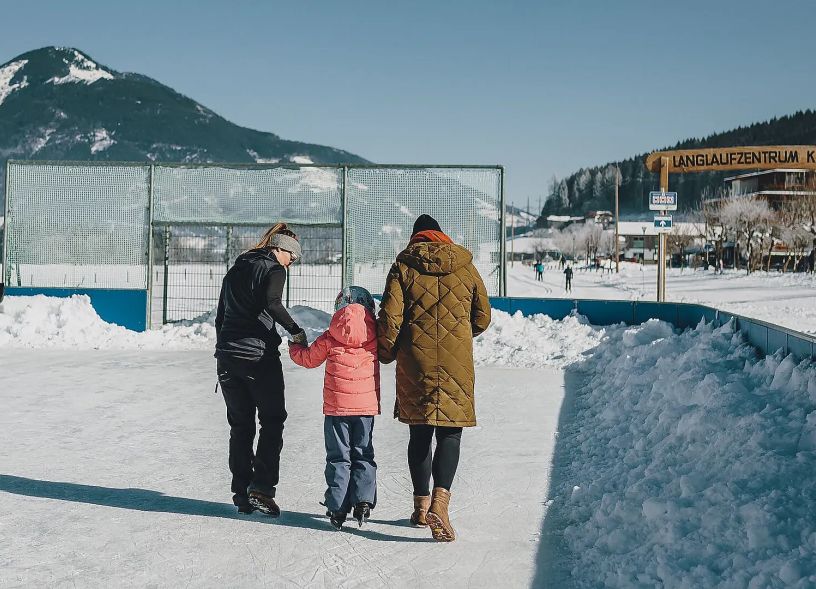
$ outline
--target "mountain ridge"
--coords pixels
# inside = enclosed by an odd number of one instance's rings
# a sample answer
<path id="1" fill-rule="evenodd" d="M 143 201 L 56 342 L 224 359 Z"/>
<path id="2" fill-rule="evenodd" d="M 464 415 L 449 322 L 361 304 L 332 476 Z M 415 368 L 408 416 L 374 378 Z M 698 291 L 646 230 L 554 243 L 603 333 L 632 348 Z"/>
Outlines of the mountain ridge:
<path id="1" fill-rule="evenodd" d="M 49 46 L 23 53 L 0 65 L 0 181 L 5 173 L 5 160 L 89 160 L 200 163 L 369 163 L 366 159 L 344 150 L 328 146 L 283 139 L 277 134 L 236 125 L 195 100 L 154 79 L 139 73 L 118 71 L 101 64 L 79 49 Z"/>

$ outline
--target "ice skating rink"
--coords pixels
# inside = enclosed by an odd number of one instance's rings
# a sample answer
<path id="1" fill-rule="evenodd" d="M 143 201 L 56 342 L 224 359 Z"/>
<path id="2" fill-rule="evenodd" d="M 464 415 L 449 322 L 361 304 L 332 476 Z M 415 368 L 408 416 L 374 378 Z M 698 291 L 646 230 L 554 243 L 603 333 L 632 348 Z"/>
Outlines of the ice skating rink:
<path id="1" fill-rule="evenodd" d="M 477 367 L 477 427 L 465 430 L 461 463 L 453 490 L 451 517 L 460 538 L 450 545 L 433 542 L 429 530 L 412 528 L 407 521 L 413 505 L 406 461 L 407 427 L 393 419 L 394 368 L 383 366 L 383 413 L 375 422 L 375 446 L 378 465 L 379 502 L 368 525 L 359 530 L 355 523 L 335 532 L 318 503 L 323 493 L 322 370 L 302 370 L 285 358 L 288 412 L 278 498 L 284 514 L 277 520 L 258 514 L 242 517 L 231 504 L 227 458 L 228 428 L 221 394 L 214 395 L 214 359 L 206 351 L 68 351 L 3 349 L 4 382 L 0 418 L 0 513 L 0 586 L 5 587 L 523 587 L 530 586 L 536 571 L 550 464 L 563 389 L 562 370 Z"/>

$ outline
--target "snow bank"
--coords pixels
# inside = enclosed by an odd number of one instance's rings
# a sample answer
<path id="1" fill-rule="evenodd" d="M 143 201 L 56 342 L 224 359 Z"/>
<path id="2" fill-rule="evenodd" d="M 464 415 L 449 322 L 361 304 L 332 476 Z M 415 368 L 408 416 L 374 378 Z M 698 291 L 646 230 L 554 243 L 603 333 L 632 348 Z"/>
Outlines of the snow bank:
<path id="1" fill-rule="evenodd" d="M 565 522 L 564 537 L 572 556 L 572 574 L 578 586 L 653 587 L 813 587 L 816 583 L 816 411 L 816 368 L 807 361 L 797 364 L 792 357 L 771 356 L 757 361 L 754 350 L 727 326 L 716 328 L 702 323 L 695 329 L 677 333 L 667 323 L 653 321 L 615 332 L 601 342 L 588 361 L 573 366 L 583 384 L 573 394 L 571 416 L 562 426 L 559 438 L 549 504 L 553 520 Z"/>
<path id="2" fill-rule="evenodd" d="M 139 333 L 106 322 L 99 317 L 86 296 L 74 296 L 70 298 L 38 297 L 7 297 L 0 307 L 0 347 L 28 348 L 87 349 L 212 349 L 215 342 L 214 311 L 194 319 L 166 325 L 160 329 Z M 474 356 L 476 364 L 522 367 L 561 366 L 581 358 L 582 353 L 596 346 L 606 333 L 605 329 L 589 325 L 583 317 L 575 316 L 559 322 L 541 314 L 527 319 L 519 313 L 513 316 L 494 309 L 491 327 L 474 341 Z M 289 312 L 312 341 L 328 328 L 331 314 L 305 306 L 293 306 Z M 285 340 L 288 336 L 279 326 L 279 332 Z"/>
<path id="3" fill-rule="evenodd" d="M 606 334 L 606 329 L 590 325 L 584 317 L 576 315 L 557 322 L 544 314 L 525 317 L 519 311 L 513 315 L 494 309 L 490 328 L 474 340 L 474 360 L 477 365 L 497 365 L 532 368 L 547 366 L 560 367 L 580 359 L 585 352 L 595 347 Z"/>
<path id="4" fill-rule="evenodd" d="M 139 333 L 106 322 L 99 317 L 87 296 L 77 295 L 67 298 L 58 298 L 40 295 L 31 297 L 7 297 L 0 305 L 0 347 L 21 348 L 47 348 L 81 350 L 98 349 L 122 350 L 133 349 L 212 349 L 215 341 L 214 312 L 208 313 L 193 320 L 165 325 L 160 329 Z M 327 328 L 330 317 L 327 313 L 306 307 L 293 307 L 290 311 L 293 317 L 305 330 L 310 340 L 315 338 Z"/>

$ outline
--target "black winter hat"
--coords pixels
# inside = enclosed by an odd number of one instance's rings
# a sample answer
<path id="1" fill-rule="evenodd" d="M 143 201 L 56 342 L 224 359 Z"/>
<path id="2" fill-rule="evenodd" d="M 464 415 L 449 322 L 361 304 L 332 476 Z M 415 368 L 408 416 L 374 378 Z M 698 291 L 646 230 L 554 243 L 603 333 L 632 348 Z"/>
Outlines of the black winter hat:
<path id="1" fill-rule="evenodd" d="M 413 226 L 412 235 L 414 235 L 421 231 L 432 230 L 443 232 L 438 222 L 432 217 L 426 214 L 421 214 L 416 220 Z"/>

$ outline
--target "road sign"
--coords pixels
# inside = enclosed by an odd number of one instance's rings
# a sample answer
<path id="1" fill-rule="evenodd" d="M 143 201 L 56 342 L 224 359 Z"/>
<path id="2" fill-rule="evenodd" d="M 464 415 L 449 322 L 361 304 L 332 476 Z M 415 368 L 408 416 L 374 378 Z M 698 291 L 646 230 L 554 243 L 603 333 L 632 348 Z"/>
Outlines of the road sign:
<path id="1" fill-rule="evenodd" d="M 659 232 L 669 232 L 672 228 L 672 215 L 656 215 L 654 218 L 654 228 Z"/>
<path id="2" fill-rule="evenodd" d="M 649 210 L 677 210 L 677 192 L 667 192 L 653 191 L 649 193 Z"/>

